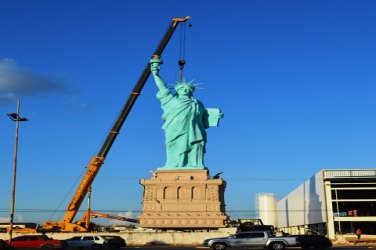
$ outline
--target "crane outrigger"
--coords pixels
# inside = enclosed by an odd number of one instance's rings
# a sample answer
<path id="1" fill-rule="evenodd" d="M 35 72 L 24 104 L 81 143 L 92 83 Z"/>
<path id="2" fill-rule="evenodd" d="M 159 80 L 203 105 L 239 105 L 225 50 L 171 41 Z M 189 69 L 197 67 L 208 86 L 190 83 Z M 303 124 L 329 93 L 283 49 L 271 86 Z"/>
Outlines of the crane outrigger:
<path id="1" fill-rule="evenodd" d="M 83 224 L 81 223 L 74 223 L 73 221 L 86 195 L 90 192 L 91 186 L 105 159 L 121 128 L 129 113 L 141 92 L 151 72 L 148 62 L 139 79 L 129 96 L 128 99 L 118 117 L 97 155 L 93 156 L 88 165 L 85 173 L 77 189 L 68 206 L 64 217 L 62 221 L 48 221 L 44 223 L 43 230 L 49 231 L 49 230 L 65 232 L 82 232 L 91 231 L 87 223 Z M 153 57 L 160 57 L 165 48 L 177 27 L 179 23 L 184 23 L 191 17 L 187 16 L 183 18 L 173 18 L 164 36 L 153 54 Z M 90 219 L 90 216 L 86 217 Z"/>

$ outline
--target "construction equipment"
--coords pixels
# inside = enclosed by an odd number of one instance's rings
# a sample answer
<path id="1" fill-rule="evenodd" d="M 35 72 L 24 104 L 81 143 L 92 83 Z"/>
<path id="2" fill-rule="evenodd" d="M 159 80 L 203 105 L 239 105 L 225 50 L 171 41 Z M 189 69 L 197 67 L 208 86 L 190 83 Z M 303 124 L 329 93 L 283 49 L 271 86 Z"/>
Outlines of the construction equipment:
<path id="1" fill-rule="evenodd" d="M 81 218 L 77 223 L 77 224 L 84 225 L 87 223 L 87 217 L 89 216 L 95 218 L 99 217 L 102 218 L 112 219 L 121 221 L 125 221 L 133 223 L 137 223 L 140 221 L 137 219 L 132 218 L 116 215 L 108 214 L 97 212 L 91 211 L 89 212 L 84 214 Z"/>
<path id="2" fill-rule="evenodd" d="M 35 233 L 39 232 L 39 224 L 31 222 L 25 222 L 23 223 L 13 223 L 12 226 L 12 232 L 15 233 Z M 10 224 L 8 223 L 0 223 L 0 233 L 9 233 L 10 229 Z"/>
<path id="3" fill-rule="evenodd" d="M 151 72 L 148 62 L 140 77 L 118 117 L 97 155 L 93 157 L 87 167 L 87 169 L 70 203 L 69 204 L 64 217 L 62 221 L 55 222 L 53 221 L 44 222 L 43 229 L 49 231 L 48 230 L 66 232 L 85 232 L 90 230 L 87 225 L 86 227 L 73 222 L 74 219 L 85 197 L 88 193 L 94 180 L 102 165 L 124 122 L 137 99 Z M 154 57 L 159 57 L 162 53 L 177 27 L 179 23 L 185 23 L 190 17 L 188 16 L 183 18 L 173 18 L 162 40 L 153 54 Z"/>

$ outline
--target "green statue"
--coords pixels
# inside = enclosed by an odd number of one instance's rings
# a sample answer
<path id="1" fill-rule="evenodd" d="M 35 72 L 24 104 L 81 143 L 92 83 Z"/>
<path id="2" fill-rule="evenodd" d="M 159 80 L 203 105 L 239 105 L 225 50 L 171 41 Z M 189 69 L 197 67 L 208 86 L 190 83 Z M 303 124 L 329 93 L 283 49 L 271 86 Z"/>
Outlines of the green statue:
<path id="1" fill-rule="evenodd" d="M 204 160 L 205 149 L 207 138 L 206 129 L 212 126 L 218 126 L 220 118 L 224 116 L 218 108 L 209 109 L 205 109 L 204 104 L 194 98 L 193 93 L 195 90 L 195 85 L 192 83 L 180 82 L 175 85 L 173 94 L 159 74 L 160 66 L 163 62 L 158 57 L 150 60 L 151 69 L 154 79 L 159 90 L 157 96 L 161 103 L 161 107 L 163 111 L 162 119 L 164 122 L 163 128 L 165 132 L 167 157 L 165 165 L 159 169 L 163 170 L 186 169 L 205 169 Z"/>

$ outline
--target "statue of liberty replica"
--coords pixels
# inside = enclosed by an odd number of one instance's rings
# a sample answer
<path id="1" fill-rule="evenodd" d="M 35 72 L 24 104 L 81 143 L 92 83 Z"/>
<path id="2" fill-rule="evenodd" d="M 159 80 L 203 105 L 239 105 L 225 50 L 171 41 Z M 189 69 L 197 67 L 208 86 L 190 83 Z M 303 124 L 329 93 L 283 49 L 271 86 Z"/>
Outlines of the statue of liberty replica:
<path id="1" fill-rule="evenodd" d="M 159 99 L 163 113 L 162 118 L 164 122 L 162 127 L 165 133 L 166 155 L 165 165 L 152 172 L 153 176 L 149 180 L 141 179 L 140 184 L 144 186 L 142 213 L 139 218 L 140 226 L 146 228 L 178 229 L 189 228 L 224 228 L 226 219 L 224 197 L 225 181 L 219 178 L 219 173 L 211 179 L 208 168 L 204 165 L 204 157 L 206 150 L 207 135 L 206 128 L 218 126 L 219 121 L 223 116 L 219 108 L 205 108 L 203 103 L 198 100 L 193 96 L 196 86 L 191 82 L 186 83 L 181 74 L 180 80 L 171 90 L 160 75 L 160 65 L 164 62 L 158 57 L 154 57 L 150 62 L 150 69 L 158 90 L 156 97 Z"/>
<path id="2" fill-rule="evenodd" d="M 151 70 L 156 84 L 159 90 L 157 96 L 161 103 L 161 107 L 163 111 L 162 119 L 164 122 L 163 128 L 165 133 L 167 158 L 165 166 L 159 169 L 165 170 L 170 169 L 205 169 L 204 160 L 205 149 L 207 138 L 206 129 L 210 126 L 218 126 L 219 119 L 223 117 L 219 109 L 205 109 L 201 102 L 194 98 L 193 93 L 195 90 L 195 85 L 192 83 L 186 83 L 183 79 L 174 86 L 175 93 L 173 94 L 159 74 L 160 69 L 161 59 L 157 58 L 151 60 Z"/>

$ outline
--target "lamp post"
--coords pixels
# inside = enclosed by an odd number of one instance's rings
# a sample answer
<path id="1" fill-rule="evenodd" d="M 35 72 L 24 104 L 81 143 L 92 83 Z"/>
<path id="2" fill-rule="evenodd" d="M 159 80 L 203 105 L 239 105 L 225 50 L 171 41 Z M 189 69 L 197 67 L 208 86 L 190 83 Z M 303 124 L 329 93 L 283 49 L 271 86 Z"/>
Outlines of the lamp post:
<path id="1" fill-rule="evenodd" d="M 18 98 L 17 103 L 17 109 L 16 113 L 11 113 L 7 114 L 10 119 L 15 122 L 16 126 L 15 133 L 14 152 L 13 171 L 12 191 L 11 198 L 11 200 L 10 219 L 9 238 L 9 245 L 11 246 L 12 241 L 13 225 L 14 214 L 15 196 L 16 184 L 17 164 L 18 143 L 18 134 L 19 122 L 28 121 L 28 119 L 26 118 L 21 118 L 19 115 L 20 105 L 20 101 Z"/>

